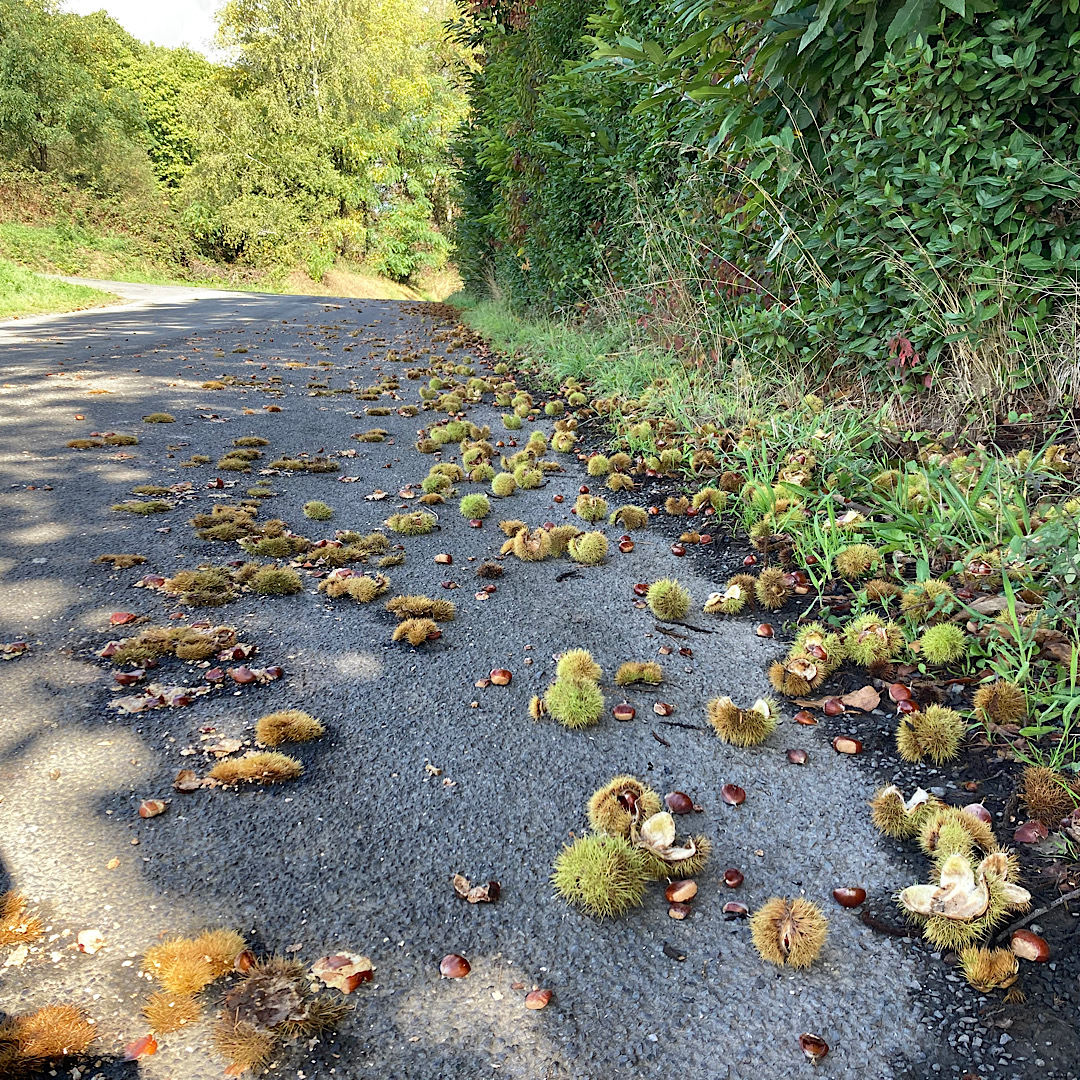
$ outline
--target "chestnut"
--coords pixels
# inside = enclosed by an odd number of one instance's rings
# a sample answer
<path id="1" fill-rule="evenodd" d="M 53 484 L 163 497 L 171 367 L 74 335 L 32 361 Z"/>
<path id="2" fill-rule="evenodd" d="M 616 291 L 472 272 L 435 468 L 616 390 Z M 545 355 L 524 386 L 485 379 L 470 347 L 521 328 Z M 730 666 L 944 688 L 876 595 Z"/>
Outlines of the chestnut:
<path id="1" fill-rule="evenodd" d="M 862 904 L 866 899 L 866 891 L 860 887 L 839 887 L 834 889 L 832 894 L 837 903 L 846 908 L 853 908 Z"/>
<path id="2" fill-rule="evenodd" d="M 665 899 L 670 903 L 687 903 L 695 897 L 699 888 L 693 880 L 685 879 L 671 882 L 664 891 Z"/>
<path id="3" fill-rule="evenodd" d="M 1045 939 L 1027 929 L 1018 929 L 1011 934 L 1010 945 L 1014 954 L 1024 959 L 1034 962 L 1045 962 L 1049 959 L 1050 953 L 1049 946 Z"/>
<path id="4" fill-rule="evenodd" d="M 804 709 L 796 713 L 794 717 L 795 722 L 801 725 L 808 726 L 816 725 L 817 721 L 813 714 Z"/>
<path id="5" fill-rule="evenodd" d="M 492 684 L 501 686 L 508 685 L 512 679 L 512 673 L 509 669 L 501 668 L 495 668 L 490 673 L 490 680 Z"/>
<path id="6" fill-rule="evenodd" d="M 668 913 L 670 918 L 678 920 L 685 920 L 691 913 L 692 909 L 690 905 L 682 902 L 676 902 L 670 904 Z"/>
<path id="7" fill-rule="evenodd" d="M 733 806 L 741 805 L 745 800 L 746 796 L 745 790 L 737 785 L 731 784 L 725 784 L 721 789 L 721 797 L 726 804 Z"/>
<path id="8" fill-rule="evenodd" d="M 788 762 L 795 765 L 805 765 L 808 760 L 808 755 L 806 751 L 802 749 L 789 749 L 786 753 Z"/>
<path id="9" fill-rule="evenodd" d="M 764 638 L 772 638 L 774 635 L 774 629 L 771 623 L 763 623 L 758 625 L 756 632 L 757 636 Z"/>
<path id="10" fill-rule="evenodd" d="M 550 1002 L 553 992 L 549 989 L 538 989 L 527 994 L 525 1000 L 525 1008 L 535 1010 L 543 1009 Z"/>
<path id="11" fill-rule="evenodd" d="M 612 713 L 616 720 L 621 721 L 632 721 L 636 715 L 636 711 L 633 706 L 628 703 L 624 702 L 614 706 Z"/>
<path id="12" fill-rule="evenodd" d="M 664 800 L 667 807 L 672 814 L 688 814 L 693 812 L 694 804 L 688 795 L 680 791 L 673 791 L 664 796 Z"/>
<path id="13" fill-rule="evenodd" d="M 471 972 L 471 966 L 465 958 L 457 954 L 447 954 L 440 963 L 439 967 L 441 975 L 445 978 L 452 979 L 463 978 Z"/>
<path id="14" fill-rule="evenodd" d="M 832 742 L 835 752 L 852 755 L 861 753 L 863 748 L 860 740 L 850 736 L 836 736 Z"/>
<path id="15" fill-rule="evenodd" d="M 733 889 L 737 888 L 744 882 L 744 875 L 736 868 L 727 868 L 723 875 L 723 882 L 726 887 Z"/>

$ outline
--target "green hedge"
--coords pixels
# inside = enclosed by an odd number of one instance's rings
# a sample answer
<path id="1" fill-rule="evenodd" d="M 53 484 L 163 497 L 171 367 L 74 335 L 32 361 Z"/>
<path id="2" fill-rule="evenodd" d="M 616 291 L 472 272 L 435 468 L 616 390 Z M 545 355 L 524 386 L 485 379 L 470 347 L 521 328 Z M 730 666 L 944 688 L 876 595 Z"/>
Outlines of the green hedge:
<path id="1" fill-rule="evenodd" d="M 988 348 L 1010 351 L 1037 334 L 1063 293 L 1073 291 L 1080 267 L 1080 21 L 1078 0 L 992 3 L 981 0 L 908 0 L 889 4 L 827 0 L 823 4 L 616 0 L 538 0 L 533 4 L 485 4 L 457 25 L 462 38 L 483 49 L 483 66 L 471 79 L 472 119 L 459 135 L 463 212 L 456 229 L 457 258 L 467 284 L 477 290 L 494 284 L 517 305 L 554 311 L 615 301 L 648 328 L 721 321 L 712 349 L 770 355 L 822 378 L 839 368 L 879 383 L 923 391 L 943 365 Z"/>

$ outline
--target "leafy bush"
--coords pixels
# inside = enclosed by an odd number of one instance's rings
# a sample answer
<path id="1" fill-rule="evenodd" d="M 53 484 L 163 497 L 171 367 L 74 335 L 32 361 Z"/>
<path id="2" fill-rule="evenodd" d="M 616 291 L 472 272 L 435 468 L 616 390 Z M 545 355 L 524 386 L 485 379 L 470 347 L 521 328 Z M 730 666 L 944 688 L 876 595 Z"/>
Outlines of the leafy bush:
<path id="1" fill-rule="evenodd" d="M 640 0 L 537 0 L 536 5 L 486 8 L 458 25 L 462 40 L 484 49 L 484 65 L 469 83 L 474 115 L 458 139 L 464 214 L 456 223 L 457 258 L 468 286 L 503 293 L 519 306 L 569 309 L 616 305 L 648 333 L 718 365 L 746 360 L 781 366 L 811 383 L 845 375 L 907 395 L 940 389 L 943 373 L 952 376 L 950 389 L 976 400 L 1054 313 L 1061 283 L 1080 271 L 1080 134 L 1072 118 L 1080 101 L 1080 13 L 1063 0 L 987 5 L 971 0 L 791 5 L 787 0 L 667 0 L 659 7 Z"/>
<path id="2" fill-rule="evenodd" d="M 449 242 L 433 225 L 431 218 L 432 208 L 430 200 L 421 198 L 399 200 L 379 216 L 373 232 L 368 262 L 378 272 L 398 281 L 406 281 L 421 271 L 441 269 L 446 263 L 449 251 Z"/>

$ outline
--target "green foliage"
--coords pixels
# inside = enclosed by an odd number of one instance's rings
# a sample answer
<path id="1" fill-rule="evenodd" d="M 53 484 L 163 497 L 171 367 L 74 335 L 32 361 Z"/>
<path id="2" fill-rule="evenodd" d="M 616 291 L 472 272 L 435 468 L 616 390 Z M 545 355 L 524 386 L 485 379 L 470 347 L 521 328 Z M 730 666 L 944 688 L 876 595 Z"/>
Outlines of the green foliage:
<path id="1" fill-rule="evenodd" d="M 79 309 L 109 302 L 113 299 L 111 295 L 88 287 L 45 278 L 24 269 L 0 257 L 0 319 L 8 318 L 43 312 L 53 312 Z"/>
<path id="2" fill-rule="evenodd" d="M 990 5 L 982 0 L 894 0 L 882 4 L 840 0 L 819 6 L 780 0 L 669 0 L 660 6 L 633 0 L 537 0 L 536 6 L 476 16 L 458 25 L 461 39 L 484 48 L 484 66 L 470 81 L 474 115 L 459 141 L 465 213 L 456 226 L 457 257 L 468 286 L 481 293 L 492 282 L 518 306 L 557 307 L 615 301 L 650 335 L 680 333 L 715 362 L 780 361 L 811 383 L 846 371 L 903 395 L 923 394 L 951 367 L 1017 352 L 1053 311 L 1061 283 L 1080 269 L 1080 218 L 1070 210 L 1080 193 L 1080 134 L 1073 119 L 1080 97 L 1080 10 L 1058 0 Z M 701 329 L 717 322 L 724 329 L 709 340 Z"/>
<path id="3" fill-rule="evenodd" d="M 441 231 L 449 219 L 452 175 L 446 152 L 450 132 L 464 115 L 465 101 L 449 76 L 454 49 L 444 41 L 439 12 L 405 0 L 232 0 L 219 12 L 219 37 L 235 58 L 229 66 L 216 65 L 187 49 L 158 49 L 135 40 L 103 12 L 83 17 L 61 13 L 56 0 L 0 0 L 0 163 L 40 170 L 129 205 L 136 234 L 146 222 L 166 226 L 176 259 L 187 265 L 196 255 L 248 267 L 302 266 L 318 281 L 339 257 L 361 263 L 370 256 L 377 269 L 401 281 L 445 265 L 449 246 Z"/>

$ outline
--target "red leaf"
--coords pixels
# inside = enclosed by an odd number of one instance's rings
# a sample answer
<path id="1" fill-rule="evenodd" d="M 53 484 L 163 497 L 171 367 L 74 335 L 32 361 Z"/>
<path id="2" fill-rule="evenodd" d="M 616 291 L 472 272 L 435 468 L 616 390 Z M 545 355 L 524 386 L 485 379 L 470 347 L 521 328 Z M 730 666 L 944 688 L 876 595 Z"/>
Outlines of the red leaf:
<path id="1" fill-rule="evenodd" d="M 126 1045 L 124 1049 L 124 1060 L 133 1061 L 145 1056 L 156 1054 L 158 1045 L 153 1034 L 147 1034 Z"/>

